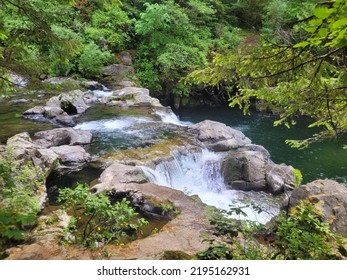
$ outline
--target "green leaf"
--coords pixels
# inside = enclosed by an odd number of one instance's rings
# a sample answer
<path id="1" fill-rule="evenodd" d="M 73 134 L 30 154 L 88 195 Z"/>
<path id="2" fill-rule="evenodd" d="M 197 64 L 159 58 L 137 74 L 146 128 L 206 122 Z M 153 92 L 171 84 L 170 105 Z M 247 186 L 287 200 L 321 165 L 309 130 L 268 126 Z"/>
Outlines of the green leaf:
<path id="1" fill-rule="evenodd" d="M 347 25 L 347 18 L 342 18 L 331 24 L 331 28 L 334 29 L 339 29 Z"/>
<path id="2" fill-rule="evenodd" d="M 307 41 L 304 41 L 300 42 L 293 46 L 296 48 L 302 48 L 307 46 L 311 44 Z"/>
<path id="3" fill-rule="evenodd" d="M 320 28 L 318 32 L 318 33 L 320 37 L 325 37 L 323 38 L 327 37 L 328 33 L 328 29 L 326 28 Z"/>
<path id="4" fill-rule="evenodd" d="M 330 9 L 326 7 L 319 7 L 313 10 L 313 13 L 317 18 L 321 19 L 325 19 L 329 17 L 335 10 L 336 9 Z"/>

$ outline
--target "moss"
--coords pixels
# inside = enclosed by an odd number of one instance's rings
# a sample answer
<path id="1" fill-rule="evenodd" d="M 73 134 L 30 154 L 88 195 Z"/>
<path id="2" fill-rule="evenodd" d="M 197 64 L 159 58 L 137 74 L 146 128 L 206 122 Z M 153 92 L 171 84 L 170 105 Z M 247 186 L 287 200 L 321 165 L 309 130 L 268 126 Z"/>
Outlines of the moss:
<path id="1" fill-rule="evenodd" d="M 194 257 L 182 251 L 164 251 L 163 253 L 163 257 L 162 255 L 161 260 L 192 260 L 193 258 Z"/>
<path id="2" fill-rule="evenodd" d="M 164 140 L 159 143 L 153 145 L 148 147 L 135 149 L 125 150 L 118 151 L 107 156 L 105 160 L 110 159 L 122 161 L 139 161 L 143 163 L 156 159 L 160 157 L 170 157 L 172 151 L 178 149 L 178 148 L 186 145 L 186 141 L 180 137 L 175 137 L 170 134 L 171 139 Z"/>

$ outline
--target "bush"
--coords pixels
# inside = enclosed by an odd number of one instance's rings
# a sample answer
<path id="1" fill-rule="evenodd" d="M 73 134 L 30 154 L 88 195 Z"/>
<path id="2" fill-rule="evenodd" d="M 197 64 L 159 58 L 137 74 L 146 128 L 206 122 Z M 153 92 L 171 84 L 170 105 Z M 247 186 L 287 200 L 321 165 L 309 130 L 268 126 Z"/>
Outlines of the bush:
<path id="1" fill-rule="evenodd" d="M 208 238 L 203 241 L 209 243 L 209 247 L 205 250 L 201 251 L 197 254 L 198 258 L 204 260 L 224 260 L 247 259 L 251 260 L 258 259 L 268 259 L 268 253 L 266 248 L 258 243 L 255 237 L 257 232 L 261 229 L 261 225 L 256 224 L 255 222 L 244 220 L 237 220 L 230 217 L 236 215 L 244 217 L 248 215 L 241 209 L 252 205 L 247 206 L 230 208 L 230 211 L 222 210 L 213 210 L 210 220 L 210 224 L 214 227 L 213 235 L 218 238 Z M 258 207 L 257 211 L 261 211 Z"/>
<path id="2" fill-rule="evenodd" d="M 110 52 L 106 51 L 102 51 L 95 43 L 91 43 L 87 45 L 86 45 L 83 52 L 79 58 L 78 61 L 78 68 L 81 73 L 82 74 L 86 77 L 93 77 L 98 76 L 102 73 L 103 69 L 103 67 L 107 62 L 110 58 L 111 56 Z"/>
<path id="3" fill-rule="evenodd" d="M 134 220 L 137 214 L 128 201 L 124 199 L 112 205 L 107 195 L 103 194 L 94 195 L 89 190 L 89 186 L 80 184 L 74 189 L 68 189 L 68 188 L 60 190 L 58 201 L 65 203 L 63 205 L 68 211 L 73 213 L 73 217 L 70 221 L 68 231 L 75 237 L 74 241 L 88 247 L 95 247 L 99 243 L 105 244 L 118 240 L 127 233 L 135 232 L 141 227 L 147 224 L 147 221 L 142 218 Z"/>
<path id="4" fill-rule="evenodd" d="M 229 216 L 236 214 L 246 215 L 241 208 L 231 208 L 230 211 L 221 210 L 215 211 L 211 217 L 210 222 L 214 228 L 213 235 L 219 238 L 208 238 L 203 241 L 209 242 L 209 247 L 205 250 L 198 253 L 197 255 L 199 259 L 211 260 L 222 259 L 247 259 L 251 260 L 262 259 L 273 259 L 308 260 L 315 259 L 319 260 L 328 259 L 341 259 L 347 256 L 347 252 L 345 248 L 346 240 L 340 236 L 331 232 L 328 224 L 322 222 L 321 216 L 312 205 L 299 204 L 288 216 L 283 211 L 280 215 L 275 230 L 274 236 L 268 236 L 276 241 L 273 243 L 261 243 L 257 240 L 256 236 L 262 236 L 261 231 L 262 227 L 254 223 L 247 221 L 237 221 Z"/>
<path id="5" fill-rule="evenodd" d="M 31 162 L 26 163 L 16 160 L 14 156 L 9 152 L 5 152 L 0 158 L 0 241 L 0 248 L 10 242 L 23 239 L 25 235 L 24 227 L 31 224 L 35 221 L 37 213 L 40 209 L 39 200 L 35 195 L 38 188 L 44 184 L 44 176 L 40 169 L 34 167 Z"/>
<path id="6" fill-rule="evenodd" d="M 322 216 L 313 205 L 307 205 L 302 202 L 294 208 L 289 216 L 286 216 L 284 212 L 280 215 L 277 228 L 275 241 L 277 254 L 275 254 L 276 258 L 296 260 L 303 260 L 312 259 L 316 260 L 331 259 L 339 259 L 343 256 L 347 256 L 343 246 L 343 239 L 336 234 L 332 233 L 327 223 L 322 222 Z"/>

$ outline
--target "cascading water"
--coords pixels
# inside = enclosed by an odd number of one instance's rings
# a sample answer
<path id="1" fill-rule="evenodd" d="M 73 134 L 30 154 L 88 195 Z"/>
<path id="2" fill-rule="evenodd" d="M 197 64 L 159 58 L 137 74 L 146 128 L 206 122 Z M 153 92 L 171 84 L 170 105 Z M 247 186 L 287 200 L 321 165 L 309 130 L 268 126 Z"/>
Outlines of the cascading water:
<path id="1" fill-rule="evenodd" d="M 112 91 L 112 90 L 103 85 L 102 86 L 102 90 L 93 90 L 93 94 L 98 97 L 107 97 L 111 96 L 113 92 Z"/>
<path id="2" fill-rule="evenodd" d="M 247 219 L 261 223 L 265 223 L 270 220 L 273 216 L 278 214 L 279 210 L 279 205 L 274 202 L 268 194 L 256 192 L 247 192 L 232 190 L 224 183 L 224 179 L 221 170 L 221 160 L 225 154 L 221 153 L 215 153 L 203 148 L 201 152 L 189 153 L 191 152 L 173 151 L 172 154 L 173 159 L 169 161 L 164 161 L 158 164 L 154 169 L 144 166 L 142 168 L 149 180 L 155 184 L 173 188 L 184 192 L 190 195 L 198 195 L 202 201 L 208 205 L 214 206 L 218 208 L 228 210 L 230 206 L 234 207 L 245 206 L 248 202 L 253 202 L 261 207 L 265 210 L 259 214 L 250 207 L 242 209 L 247 215 Z"/>
<path id="3" fill-rule="evenodd" d="M 155 114 L 156 114 L 160 117 L 162 122 L 167 123 L 176 124 L 174 125 L 183 126 L 187 126 L 192 124 L 191 122 L 185 121 L 181 121 L 178 117 L 177 115 L 172 112 L 160 111 L 156 111 Z"/>

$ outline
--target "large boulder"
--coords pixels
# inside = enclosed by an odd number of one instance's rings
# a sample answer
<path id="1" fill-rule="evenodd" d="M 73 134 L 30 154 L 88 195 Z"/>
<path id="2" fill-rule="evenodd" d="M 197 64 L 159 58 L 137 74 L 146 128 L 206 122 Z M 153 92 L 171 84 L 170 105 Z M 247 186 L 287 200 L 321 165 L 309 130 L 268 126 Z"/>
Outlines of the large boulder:
<path id="1" fill-rule="evenodd" d="M 44 106 L 36 106 L 24 112 L 23 115 L 29 118 L 40 119 L 45 119 L 50 121 L 54 123 L 69 126 L 74 126 L 75 124 L 74 119 L 79 115 L 85 112 L 89 107 L 84 100 L 84 93 L 79 90 L 75 90 L 70 92 L 61 94 L 58 96 L 51 97 Z"/>
<path id="2" fill-rule="evenodd" d="M 292 166 L 288 166 L 283 164 L 280 165 L 276 164 L 268 164 L 266 167 L 266 180 L 268 188 L 268 189 L 271 193 L 276 194 L 283 192 L 284 189 L 292 189 L 295 185 L 296 184 L 296 180 L 294 174 L 294 169 Z"/>
<path id="3" fill-rule="evenodd" d="M 236 149 L 247 144 L 251 144 L 251 140 L 248 138 L 241 132 L 230 127 L 226 125 L 215 121 L 205 120 L 189 127 L 189 131 L 198 142 L 202 142 L 206 146 L 216 152 L 221 151 L 226 151 L 232 149 Z"/>
<path id="4" fill-rule="evenodd" d="M 131 66 L 119 64 L 114 64 L 109 66 L 105 67 L 103 72 L 104 80 L 109 87 L 113 89 L 119 89 L 123 87 L 124 87 L 124 83 L 129 86 L 136 86 L 136 85 L 132 78 L 134 77 L 135 73 L 135 69 Z"/>
<path id="5" fill-rule="evenodd" d="M 154 98 L 152 98 L 149 94 L 149 90 L 144 88 L 130 87 L 126 87 L 119 90 L 114 91 L 111 97 L 109 98 L 110 100 L 109 104 L 111 105 L 132 106 L 145 106 L 158 107 L 162 107 L 158 99 Z"/>
<path id="6" fill-rule="evenodd" d="M 222 173 L 226 182 L 232 189 L 236 189 L 246 191 L 252 190 L 257 191 L 265 191 L 274 194 L 278 194 L 282 193 L 284 189 L 292 189 L 295 185 L 294 168 L 283 164 L 279 165 L 272 162 L 270 158 L 270 155 L 266 149 L 258 145 L 246 145 L 238 149 L 229 151 L 222 161 Z"/>
<path id="7" fill-rule="evenodd" d="M 266 162 L 262 154 L 262 153 L 251 151 L 240 152 L 230 153 L 223 162 L 222 167 L 222 173 L 224 177 L 226 183 L 234 189 L 242 190 L 246 191 L 251 190 L 261 191 L 267 189 L 266 182 L 266 170 L 265 172 Z"/>
<path id="8" fill-rule="evenodd" d="M 86 145 L 91 143 L 92 139 L 92 134 L 87 131 L 76 130 L 71 128 L 58 128 L 53 130 L 42 131 L 35 133 L 34 137 L 38 139 L 33 143 L 36 143 L 47 148 L 54 146 L 69 145 Z"/>
<path id="9" fill-rule="evenodd" d="M 323 220 L 329 224 L 332 231 L 339 233 L 347 238 L 347 188 L 333 180 L 317 180 L 302 186 L 298 188 L 293 191 L 290 197 L 290 202 L 289 206 L 294 207 L 301 201 L 307 201 L 312 204 L 321 212 L 323 216 Z"/>
<path id="10" fill-rule="evenodd" d="M 47 176 L 53 169 L 58 169 L 64 171 L 74 170 L 82 168 L 85 164 L 91 160 L 91 156 L 80 146 L 72 146 L 80 143 L 78 142 L 87 142 L 91 139 L 89 133 L 81 135 L 81 139 L 74 133 L 70 129 L 66 130 L 62 129 L 53 130 L 51 135 L 49 131 L 45 131 L 41 133 L 36 134 L 37 139 L 33 141 L 28 133 L 20 133 L 8 139 L 6 148 L 12 152 L 16 159 L 22 159 L 26 161 L 32 161 L 36 167 L 40 167 Z M 53 135 L 57 135 L 57 139 L 49 138 Z M 44 138 L 37 138 L 41 136 Z"/>

